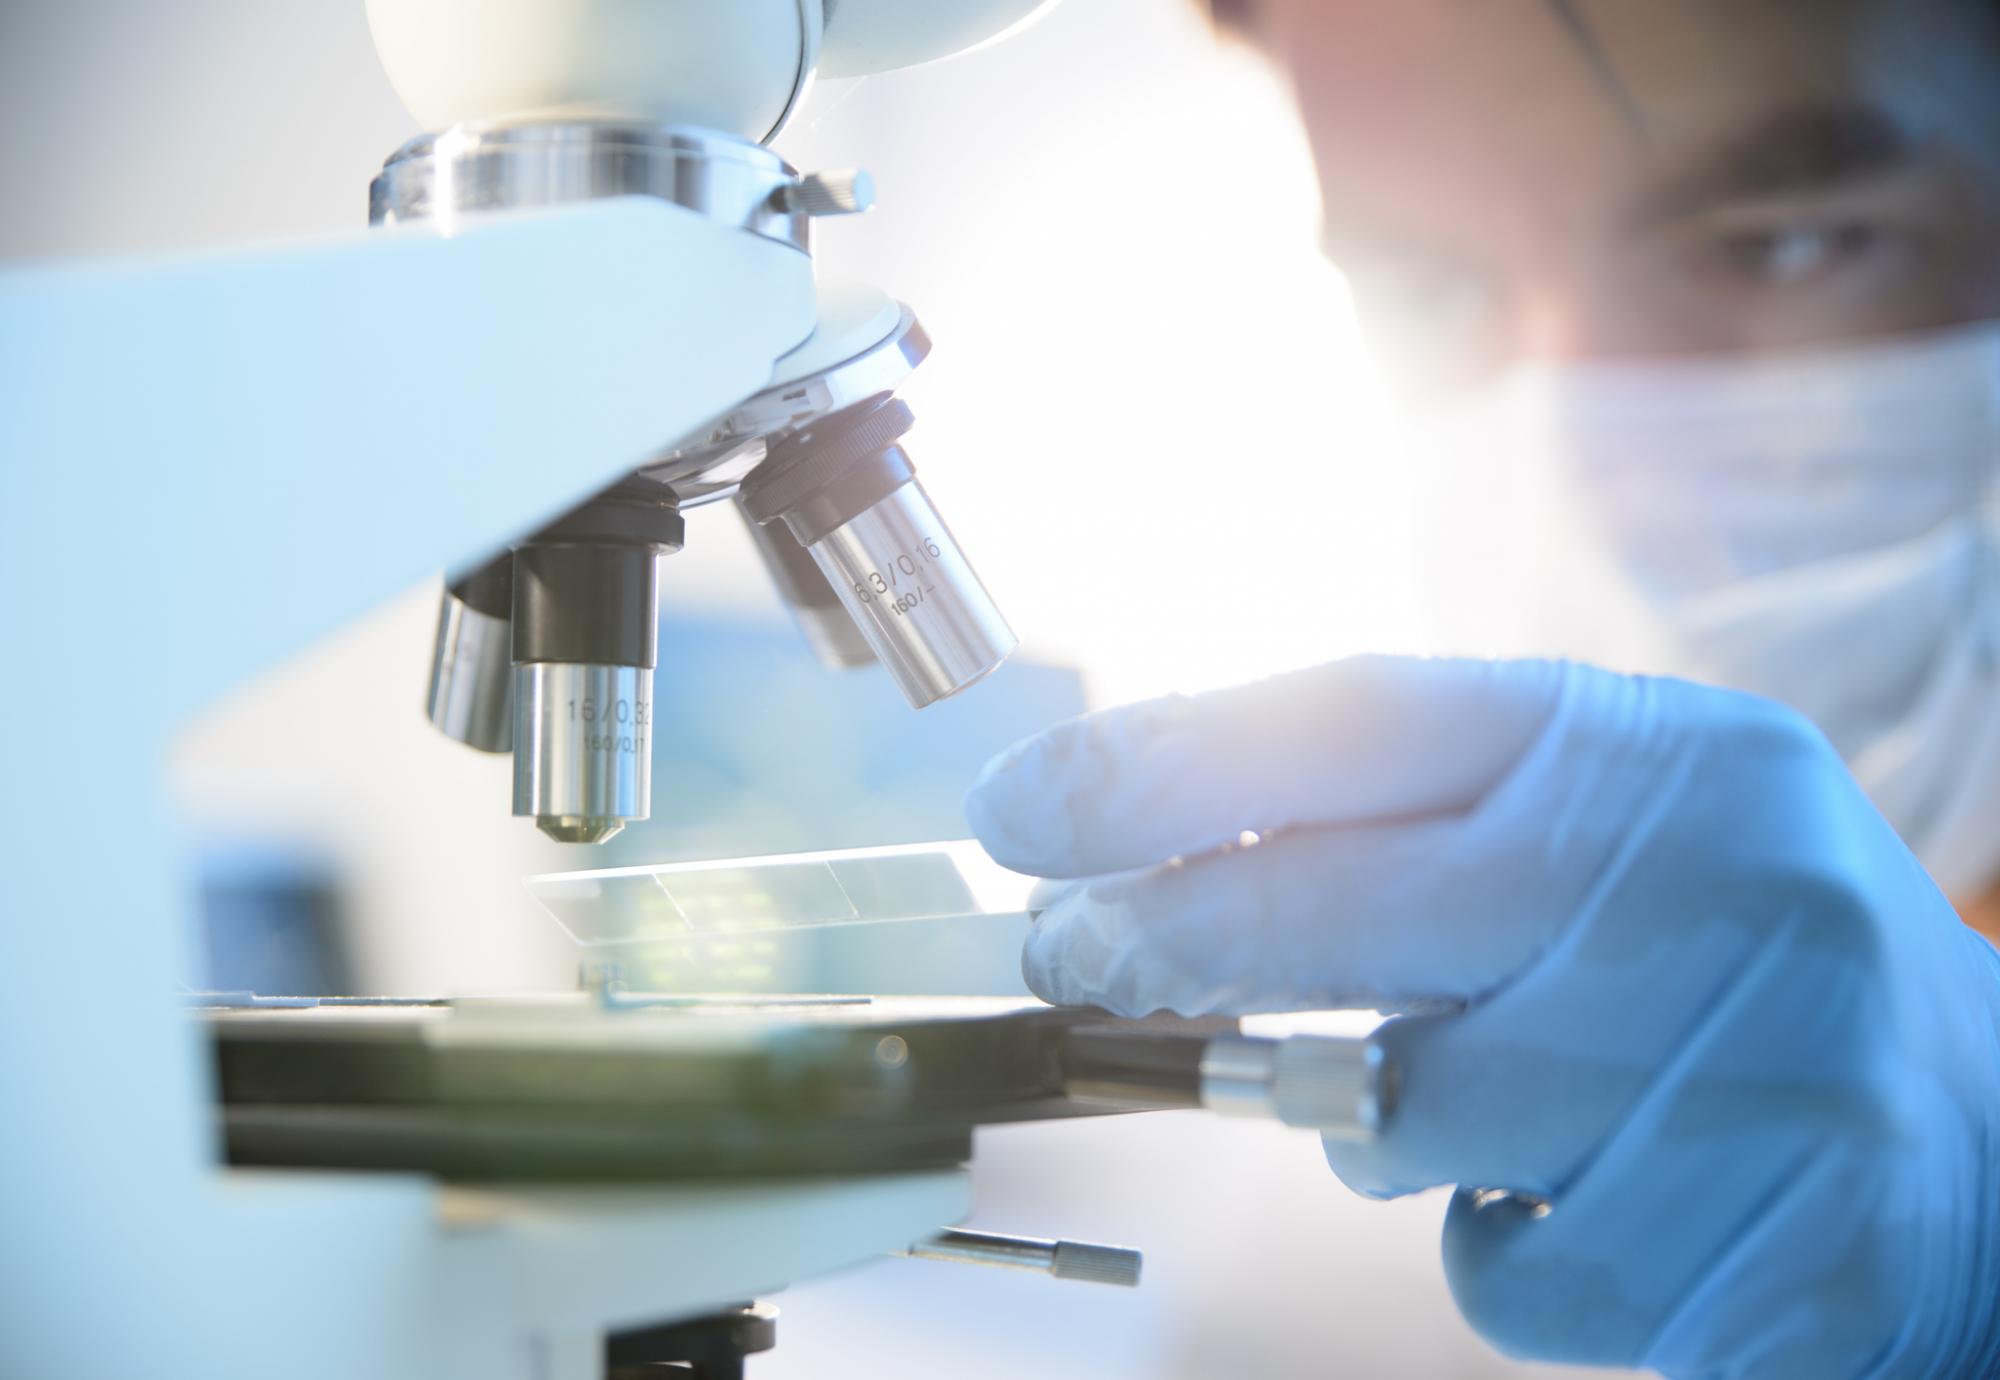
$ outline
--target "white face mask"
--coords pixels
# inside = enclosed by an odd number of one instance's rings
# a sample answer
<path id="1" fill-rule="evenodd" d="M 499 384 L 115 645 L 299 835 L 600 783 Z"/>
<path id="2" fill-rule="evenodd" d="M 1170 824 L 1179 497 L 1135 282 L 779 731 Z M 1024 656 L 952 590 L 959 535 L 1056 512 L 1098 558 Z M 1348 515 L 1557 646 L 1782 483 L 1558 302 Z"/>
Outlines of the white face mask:
<path id="1" fill-rule="evenodd" d="M 1945 890 L 1963 899 L 1978 894 L 2000 871 L 2000 323 L 1915 339 L 1785 358 L 1529 367 L 1423 424 L 1415 530 L 1438 650 L 1498 655 L 1566 655 L 1626 670 L 1675 674 L 1777 698 L 1813 718 Z"/>

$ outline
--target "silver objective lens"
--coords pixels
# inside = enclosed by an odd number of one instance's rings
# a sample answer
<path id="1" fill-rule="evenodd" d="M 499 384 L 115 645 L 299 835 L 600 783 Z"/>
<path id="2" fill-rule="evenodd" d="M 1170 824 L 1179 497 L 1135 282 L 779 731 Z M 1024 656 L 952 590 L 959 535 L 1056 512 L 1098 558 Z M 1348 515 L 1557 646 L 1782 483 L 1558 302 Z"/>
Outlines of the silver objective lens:
<path id="1" fill-rule="evenodd" d="M 508 752 L 512 742 L 512 687 L 511 626 L 509 619 L 484 613 L 447 588 L 442 597 L 427 703 L 429 721 L 448 737 L 484 752 Z"/>
<path id="2" fill-rule="evenodd" d="M 876 656 L 813 555 L 805 550 L 782 522 L 761 523 L 752 518 L 739 502 L 738 506 L 768 573 L 818 662 L 828 670 L 846 670 L 873 664 Z"/>
<path id="3" fill-rule="evenodd" d="M 907 405 L 881 395 L 784 438 L 744 484 L 739 497 L 745 512 L 755 523 L 783 524 L 795 541 L 809 552 L 861 634 L 913 707 L 922 708 L 969 686 L 999 665 L 1018 642 L 922 487 L 899 441 L 915 421 Z"/>
<path id="4" fill-rule="evenodd" d="M 598 843 L 614 835 L 630 820 L 647 818 L 650 809 L 653 670 L 649 667 L 566 663 L 532 663 L 514 667 L 515 815 L 532 815 L 545 833 L 567 843 Z"/>
<path id="5" fill-rule="evenodd" d="M 514 549 L 512 560 L 514 814 L 532 817 L 543 832 L 565 843 L 600 843 L 650 813 L 654 673 L 658 635 L 658 556 L 680 547 L 684 527 L 671 495 L 658 486 L 636 478 L 617 485 Z"/>
<path id="6" fill-rule="evenodd" d="M 958 692 L 998 667 L 1018 642 L 918 481 L 913 478 L 857 516 L 831 531 L 809 548 L 854 622 L 913 707 L 920 708 Z"/>

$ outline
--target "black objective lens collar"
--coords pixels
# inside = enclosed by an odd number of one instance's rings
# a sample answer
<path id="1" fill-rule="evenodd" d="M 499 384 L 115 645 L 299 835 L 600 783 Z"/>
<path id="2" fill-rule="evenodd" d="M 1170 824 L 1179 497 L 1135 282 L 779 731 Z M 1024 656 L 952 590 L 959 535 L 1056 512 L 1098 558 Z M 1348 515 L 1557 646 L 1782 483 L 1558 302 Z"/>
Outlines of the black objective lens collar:
<path id="1" fill-rule="evenodd" d="M 889 394 L 882 394 L 791 433 L 773 444 L 764 461 L 744 480 L 739 496 L 746 514 L 761 524 L 783 519 L 801 544 L 809 546 L 870 508 L 914 477 L 913 465 L 898 442 L 914 425 L 914 414 L 907 404 Z"/>
<path id="2" fill-rule="evenodd" d="M 529 543 L 588 542 L 645 544 L 671 552 L 682 549 L 686 530 L 675 493 L 667 485 L 639 476 L 632 476 L 590 498 L 529 538 Z"/>

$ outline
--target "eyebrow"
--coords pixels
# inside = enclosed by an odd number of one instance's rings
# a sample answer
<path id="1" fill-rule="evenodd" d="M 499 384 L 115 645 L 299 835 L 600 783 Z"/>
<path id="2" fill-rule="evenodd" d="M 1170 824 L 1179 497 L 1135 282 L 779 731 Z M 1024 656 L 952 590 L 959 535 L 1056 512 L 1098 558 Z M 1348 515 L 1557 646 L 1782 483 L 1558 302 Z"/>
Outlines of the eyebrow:
<path id="1" fill-rule="evenodd" d="M 1907 164 L 1915 157 L 1915 144 L 1901 127 L 1877 110 L 1857 105 L 1797 107 L 1773 114 L 1732 135 L 1693 165 L 1644 193 L 1621 218 L 1630 229 L 1654 228 L 1744 200 L 1830 190 Z"/>

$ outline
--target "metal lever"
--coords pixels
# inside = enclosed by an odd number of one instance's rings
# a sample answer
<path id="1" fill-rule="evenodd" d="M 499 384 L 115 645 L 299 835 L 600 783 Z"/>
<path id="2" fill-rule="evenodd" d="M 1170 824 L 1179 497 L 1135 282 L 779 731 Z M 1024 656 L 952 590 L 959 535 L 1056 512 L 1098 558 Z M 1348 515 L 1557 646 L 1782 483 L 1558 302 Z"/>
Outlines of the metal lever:
<path id="1" fill-rule="evenodd" d="M 1300 1035 L 1279 1039 L 1232 1036 L 1209 1040 L 1199 1063 L 1201 1105 L 1224 1115 L 1271 1117 L 1287 1125 L 1313 1129 L 1337 1139 L 1366 1141 L 1379 1130 L 1395 1087 L 1385 1075 L 1385 1058 L 1379 1045 L 1368 1039 Z"/>
<path id="2" fill-rule="evenodd" d="M 1138 1285 L 1143 1261 L 1140 1251 L 1115 1246 L 1012 1236 L 953 1229 L 899 1251 L 905 1257 L 1035 1271 L 1059 1278 L 1130 1287 Z"/>
<path id="3" fill-rule="evenodd" d="M 1204 1107 L 1225 1115 L 1268 1117 L 1338 1139 L 1371 1140 L 1393 1110 L 1399 1085 L 1397 1069 L 1374 1040 L 1303 1035 L 1280 1038 L 1135 1029 L 1129 1025 L 1083 1025 L 1065 1032 L 1061 1056 L 1063 1086 L 1072 1097 L 1119 1107 L 1140 1108 Z"/>

